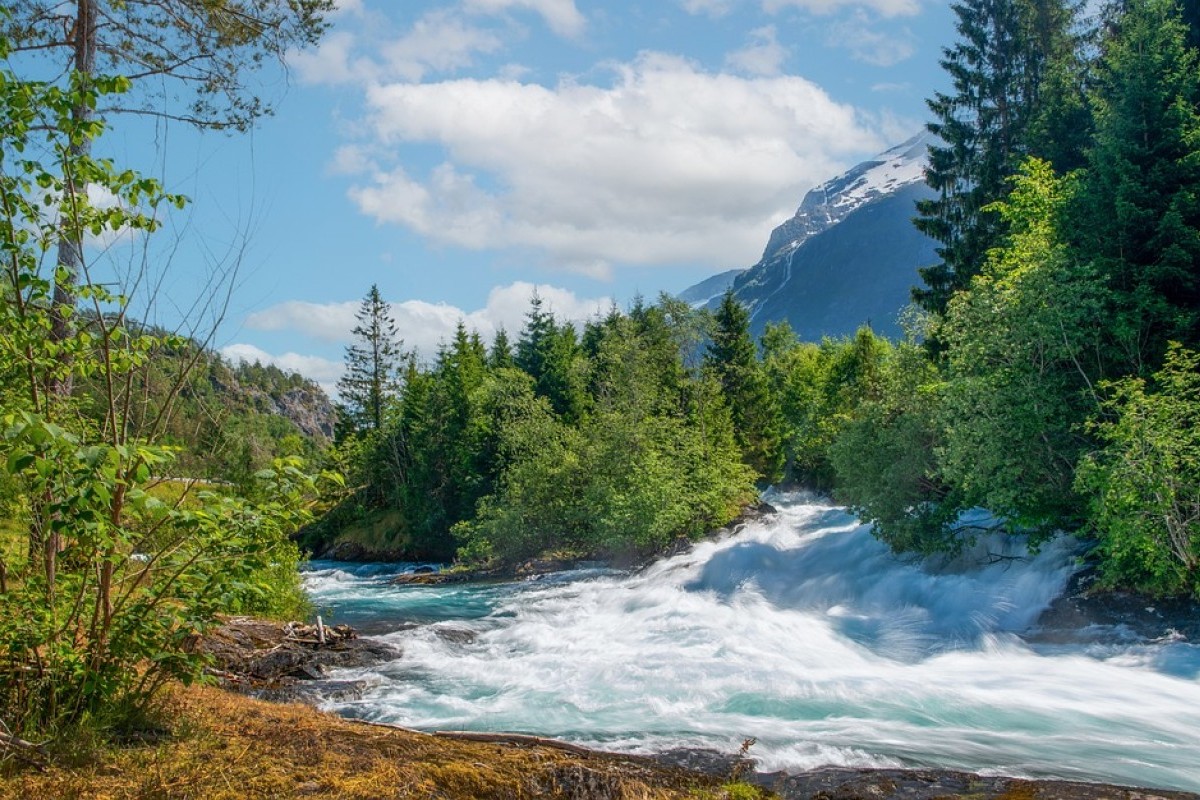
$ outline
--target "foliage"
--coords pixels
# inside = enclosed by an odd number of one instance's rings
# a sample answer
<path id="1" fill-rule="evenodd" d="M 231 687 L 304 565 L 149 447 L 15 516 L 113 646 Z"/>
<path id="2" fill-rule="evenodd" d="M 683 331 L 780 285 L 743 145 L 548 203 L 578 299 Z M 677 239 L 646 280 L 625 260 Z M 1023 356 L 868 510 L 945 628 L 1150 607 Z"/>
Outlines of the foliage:
<path id="1" fill-rule="evenodd" d="M 1110 305 L 1102 282 L 1074 259 L 1059 234 L 1061 214 L 1074 189 L 1074 182 L 1057 178 L 1047 163 L 1031 158 L 1015 179 L 1009 199 L 993 206 L 1010 231 L 1003 248 L 994 250 L 969 289 L 953 298 L 939 331 L 947 346 L 941 425 L 945 433 L 939 452 L 940 473 L 963 492 L 969 503 L 986 507 L 1018 527 L 1051 528 L 1077 525 L 1081 518 L 1080 502 L 1072 489 L 1074 466 L 1088 443 L 1081 426 L 1097 408 L 1093 386 L 1102 369 L 1095 356 L 1101 350 Z"/>
<path id="2" fill-rule="evenodd" d="M 1007 179 L 1027 155 L 1059 155 L 1059 168 L 1079 157 L 1079 134 L 1087 129 L 1080 84 L 1072 68 L 1077 45 L 1072 35 L 1075 7 L 1065 0 L 962 0 L 953 5 L 960 40 L 945 51 L 941 63 L 953 81 L 953 93 L 938 93 L 927 103 L 937 120 L 927 126 L 941 141 L 931 146 L 926 180 L 939 196 L 918 203 L 917 227 L 943 245 L 938 251 L 943 262 L 920 270 L 925 286 L 914 290 L 914 300 L 928 311 L 941 314 L 954 293 L 964 289 L 983 264 L 988 250 L 997 245 L 1004 232 L 1003 220 L 988 206 L 1008 194 Z"/>
<path id="3" fill-rule="evenodd" d="M 780 409 L 785 474 L 789 478 L 823 490 L 832 489 L 835 480 L 829 449 L 846 424 L 853 419 L 860 404 L 875 397 L 879 393 L 881 376 L 885 363 L 892 356 L 892 345 L 866 328 L 861 328 L 852 339 L 825 339 L 819 344 L 798 342 L 788 326 L 769 326 L 763 337 L 764 366 L 772 392 Z"/>
<path id="4" fill-rule="evenodd" d="M 294 601 L 296 552 L 286 535 L 305 518 L 315 483 L 292 458 L 256 475 L 264 485 L 253 498 L 203 491 L 186 502 L 164 503 L 151 489 L 174 455 L 135 426 L 131 389 L 136 375 L 164 349 L 183 348 L 185 341 L 139 328 L 124 317 L 128 300 L 91 281 L 88 261 L 80 261 L 78 296 L 91 306 L 86 317 L 68 307 L 81 324 L 69 326 L 66 338 L 55 335 L 53 284 L 43 273 L 43 260 L 62 240 L 83 241 L 83 234 L 124 231 L 154 232 L 162 207 L 183 205 L 184 198 L 165 193 L 156 182 L 92 157 L 77 144 L 101 134 L 103 123 L 73 114 L 79 104 L 91 105 L 126 88 L 124 79 L 73 78 L 70 90 L 23 80 L 0 70 L 0 252 L 4 253 L 0 311 L 0 372 L 5 409 L 0 419 L 0 452 L 10 509 L 25 529 L 23 553 L 4 552 L 0 578 L 0 719 L 11 731 L 56 730 L 113 706 L 134 711 L 144 706 L 168 677 L 196 679 L 203 665 L 190 646 L 220 610 L 270 611 Z M 48 390 L 76 378 L 98 387 L 88 403 Z M 116 202 L 93 207 L 84 194 L 65 190 L 69 184 L 100 186 Z M 48 164 L 25 155 L 33 151 L 50 153 Z"/>
<path id="5" fill-rule="evenodd" d="M 316 43 L 327 26 L 325 18 L 334 8 L 332 0 L 258 0 L 251 4 L 229 0 L 211 0 L 201 3 L 160 0 L 133 3 L 114 0 L 94 0 L 65 4 L 51 0 L 27 0 L 8 5 L 9 15 L 0 18 L 0 36 L 11 42 L 14 53 L 53 61 L 49 74 L 65 74 L 74 69 L 90 81 L 94 75 L 121 74 L 130 77 L 131 91 L 94 106 L 104 117 L 116 111 L 131 111 L 178 119 L 205 128 L 246 130 L 259 117 L 270 112 L 270 106 L 254 90 L 249 74 L 270 58 L 282 58 L 289 50 Z M 187 97 L 182 108 L 172 108 L 165 102 Z"/>
<path id="6" fill-rule="evenodd" d="M 829 457 L 837 477 L 837 497 L 848 504 L 857 516 L 873 525 L 875 535 L 897 552 L 928 554 L 958 551 L 971 537 L 955 525 L 965 504 L 960 492 L 943 478 L 937 455 L 944 437 L 941 421 L 940 375 L 919 345 L 911 341 L 898 344 L 892 357 L 883 366 L 878 395 L 862 404 L 830 445 Z"/>
<path id="7" fill-rule="evenodd" d="M 662 309 L 642 307 L 635 316 L 610 315 L 591 362 L 592 412 L 575 427 L 556 416 L 548 401 L 513 381 L 500 415 L 498 456 L 505 466 L 497 480 L 498 491 L 480 500 L 476 518 L 459 522 L 454 531 L 464 541 L 463 556 L 480 561 L 493 557 L 508 563 L 553 549 L 577 554 L 655 552 L 679 536 L 696 536 L 727 521 L 753 496 L 750 471 L 741 464 L 728 415 L 707 414 L 706 425 L 697 424 L 700 411 L 720 402 L 705 378 L 699 378 L 681 395 L 683 376 L 678 370 L 663 370 L 664 362 L 678 365 L 678 349 Z"/>
<path id="8" fill-rule="evenodd" d="M 1110 327 L 1121 370 L 1145 375 L 1161 361 L 1169 339 L 1194 347 L 1200 344 L 1200 177 L 1200 54 L 1186 45 L 1184 27 L 1171 0 L 1139 0 L 1129 2 L 1099 60 L 1095 98 L 1096 134 L 1071 232 L 1076 249 L 1103 275 L 1119 298 Z"/>
<path id="9" fill-rule="evenodd" d="M 1077 479 L 1080 488 L 1092 497 L 1092 517 L 1100 535 L 1104 577 L 1110 584 L 1130 586 L 1155 593 L 1200 595 L 1200 353 L 1172 344 L 1168 349 L 1164 366 L 1155 376 L 1152 387 L 1143 378 L 1131 377 L 1116 383 L 1104 406 L 1112 417 L 1094 425 L 1105 448 L 1087 457 Z"/>

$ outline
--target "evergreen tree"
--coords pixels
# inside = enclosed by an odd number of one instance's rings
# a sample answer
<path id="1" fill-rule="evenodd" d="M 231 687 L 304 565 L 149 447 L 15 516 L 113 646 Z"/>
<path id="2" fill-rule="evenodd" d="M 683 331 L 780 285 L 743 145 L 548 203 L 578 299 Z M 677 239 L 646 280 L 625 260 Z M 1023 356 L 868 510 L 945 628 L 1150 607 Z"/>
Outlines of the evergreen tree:
<path id="1" fill-rule="evenodd" d="M 743 452 L 746 462 L 768 481 L 779 477 L 782 461 L 778 412 L 756 353 L 755 345 L 749 330 L 749 314 L 731 290 L 727 290 L 714 317 L 714 327 L 705 357 L 705 366 L 718 379 L 731 412 L 736 440 Z"/>
<path id="2" fill-rule="evenodd" d="M 515 367 L 511 346 L 505 329 L 501 327 L 497 330 L 488 359 L 489 369 L 496 370 Z"/>
<path id="3" fill-rule="evenodd" d="M 574 328 L 570 324 L 560 326 L 555 320 L 552 313 L 544 308 L 542 299 L 534 292 L 526 318 L 526 325 L 517 344 L 515 359 L 516 366 L 523 370 L 533 378 L 537 395 L 548 398 L 556 413 L 567 422 L 578 421 L 583 409 L 582 372 L 576 368 L 576 360 L 580 353 Z"/>
<path id="4" fill-rule="evenodd" d="M 1074 244 L 1082 259 L 1091 260 L 1119 295 L 1112 327 L 1122 365 L 1116 371 L 1144 373 L 1158 364 L 1170 339 L 1193 345 L 1200 341 L 1200 157 L 1200 68 L 1197 51 L 1186 46 L 1186 29 L 1172 0 L 1129 0 L 1103 52 L 1094 102 L 1097 129 L 1082 200 L 1076 210 Z"/>
<path id="5" fill-rule="evenodd" d="M 372 284 L 356 315 L 357 323 L 352 332 L 356 341 L 345 349 L 345 373 L 337 383 L 343 414 L 355 430 L 380 430 L 383 425 L 385 408 L 399 393 L 398 375 L 402 358 L 402 346 L 388 303 L 381 298 L 377 285 Z"/>
<path id="6" fill-rule="evenodd" d="M 917 228 L 942 244 L 938 252 L 943 262 L 920 270 L 926 288 L 914 288 L 914 300 L 927 311 L 942 314 L 951 295 L 964 287 L 979 270 L 989 249 L 1000 243 L 1004 231 L 1001 219 L 987 207 L 1008 194 L 1008 179 L 1025 156 L 1046 149 L 1029 140 L 1033 129 L 1065 159 L 1078 148 L 1063 148 L 1064 129 L 1078 124 L 1079 98 L 1071 93 L 1079 88 L 1069 71 L 1076 44 L 1071 32 L 1075 13 L 1065 0 L 963 0 L 954 5 L 960 42 L 945 51 L 941 63 L 953 80 L 952 94 L 938 93 L 927 103 L 937 120 L 927 126 L 945 144 L 931 146 L 926 181 L 939 196 L 918 203 Z M 1053 103 L 1049 112 L 1042 99 L 1043 90 L 1049 82 Z"/>

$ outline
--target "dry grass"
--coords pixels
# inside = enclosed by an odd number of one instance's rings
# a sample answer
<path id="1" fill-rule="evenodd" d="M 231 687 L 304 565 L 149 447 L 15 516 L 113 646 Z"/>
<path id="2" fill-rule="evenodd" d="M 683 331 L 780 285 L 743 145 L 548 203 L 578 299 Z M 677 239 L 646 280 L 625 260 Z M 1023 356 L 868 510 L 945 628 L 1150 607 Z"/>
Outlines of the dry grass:
<path id="1" fill-rule="evenodd" d="M 256 798 L 526 798 L 534 797 L 643 799 L 729 796 L 704 778 L 634 760 L 598 755 L 583 757 L 551 748 L 460 741 L 348 721 L 300 705 L 271 705 L 209 687 L 173 688 L 164 700 L 163 719 L 169 720 L 174 734 L 159 743 L 98 749 L 80 767 L 55 766 L 43 772 L 24 770 L 0 778 L 1 800 L 68 798 L 202 798 L 206 800 Z"/>

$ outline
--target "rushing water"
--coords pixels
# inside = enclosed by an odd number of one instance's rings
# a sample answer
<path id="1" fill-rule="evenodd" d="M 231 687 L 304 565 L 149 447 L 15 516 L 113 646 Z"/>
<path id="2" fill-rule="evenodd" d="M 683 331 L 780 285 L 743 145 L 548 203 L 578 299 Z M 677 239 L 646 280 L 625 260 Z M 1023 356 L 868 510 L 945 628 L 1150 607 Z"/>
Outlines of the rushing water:
<path id="1" fill-rule="evenodd" d="M 1142 642 L 1107 635 L 1075 644 L 1034 645 L 1020 637 L 1064 586 L 1074 568 L 1070 541 L 1053 542 L 1034 557 L 934 570 L 897 560 L 845 511 L 794 497 L 775 497 L 780 517 L 632 575 L 587 569 L 518 584 L 390 587 L 386 580 L 405 565 L 350 565 L 315 561 L 306 582 L 316 601 L 336 617 L 402 647 L 403 659 L 338 677 L 364 677 L 369 685 L 362 699 L 330 705 L 343 714 L 427 729 L 461 729 L 536 733 L 614 750 L 650 751 L 699 746 L 733 752 L 749 736 L 761 768 L 797 770 L 819 766 L 934 766 L 1015 775 L 1078 778 L 1200 791 L 1200 646 L 1180 641 Z"/>

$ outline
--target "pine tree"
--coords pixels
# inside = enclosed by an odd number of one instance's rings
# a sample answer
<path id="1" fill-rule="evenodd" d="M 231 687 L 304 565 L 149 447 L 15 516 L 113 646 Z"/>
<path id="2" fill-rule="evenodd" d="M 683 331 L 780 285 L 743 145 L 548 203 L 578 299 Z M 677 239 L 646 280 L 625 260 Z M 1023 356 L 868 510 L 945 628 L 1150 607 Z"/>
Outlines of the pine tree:
<path id="1" fill-rule="evenodd" d="M 382 429 L 386 407 L 399 393 L 399 372 L 403 355 L 402 346 L 388 303 L 382 299 L 377 286 L 373 284 L 356 314 L 357 323 L 352 332 L 356 341 L 345 349 L 345 373 L 337 383 L 343 414 L 354 431 Z"/>
<path id="2" fill-rule="evenodd" d="M 985 207 L 1007 195 L 1010 179 L 1025 156 L 1053 148 L 1063 162 L 1076 155 L 1082 142 L 1072 136 L 1073 146 L 1064 147 L 1064 130 L 1079 128 L 1080 86 L 1072 72 L 1076 41 L 1072 33 L 1075 11 L 1065 0 L 964 0 L 954 5 L 960 42 L 945 51 L 941 64 L 952 77 L 953 93 L 938 93 L 927 103 L 937 120 L 927 126 L 945 144 L 932 146 L 925 180 L 939 196 L 918 202 L 916 226 L 943 246 L 937 251 L 943 262 L 920 270 L 926 288 L 914 288 L 913 299 L 926 310 L 942 314 L 951 295 L 964 287 L 979 270 L 989 249 L 999 244 L 1004 232 L 1000 218 Z M 1042 94 L 1048 88 L 1049 101 L 1044 103 Z"/>
<path id="3" fill-rule="evenodd" d="M 749 313 L 731 291 L 727 290 L 714 317 L 714 327 L 705 356 L 705 366 L 718 380 L 732 416 L 736 441 L 742 450 L 745 462 L 769 481 L 779 477 L 782 464 L 779 414 L 771 396 L 766 378 L 757 357 L 756 348 L 749 330 Z"/>

